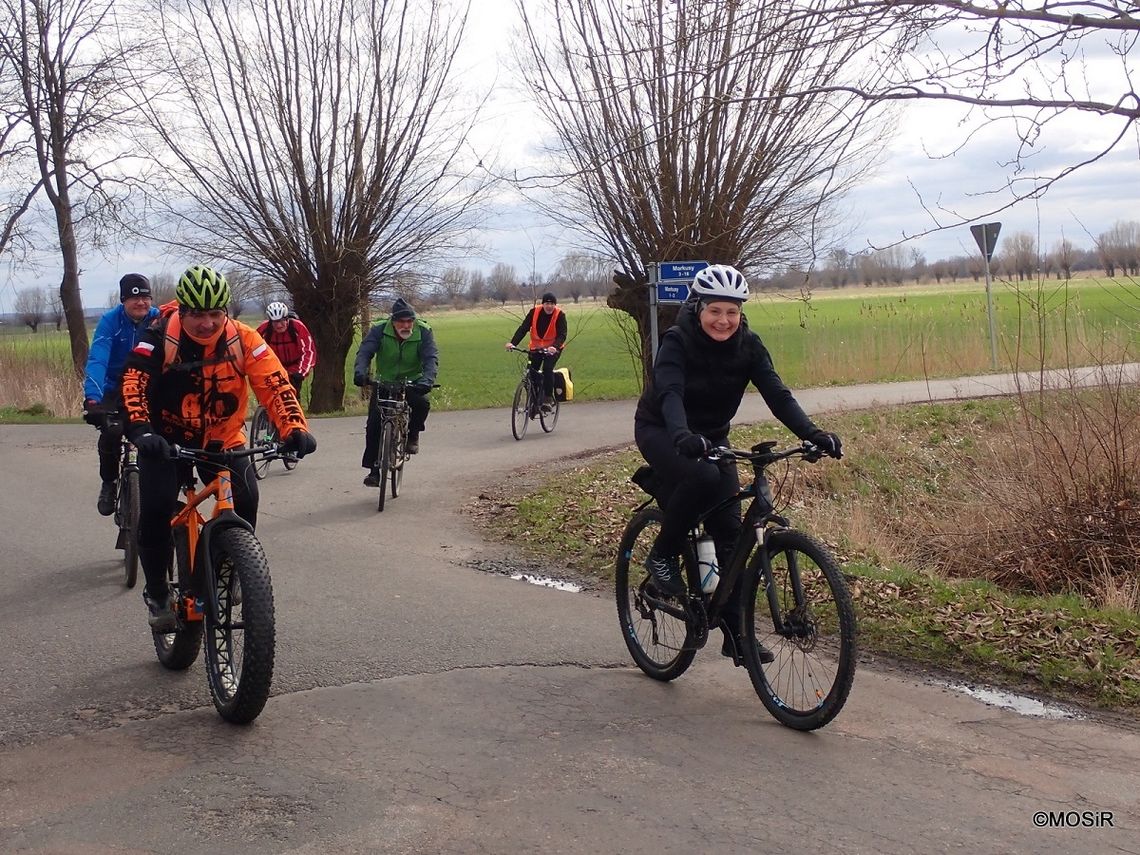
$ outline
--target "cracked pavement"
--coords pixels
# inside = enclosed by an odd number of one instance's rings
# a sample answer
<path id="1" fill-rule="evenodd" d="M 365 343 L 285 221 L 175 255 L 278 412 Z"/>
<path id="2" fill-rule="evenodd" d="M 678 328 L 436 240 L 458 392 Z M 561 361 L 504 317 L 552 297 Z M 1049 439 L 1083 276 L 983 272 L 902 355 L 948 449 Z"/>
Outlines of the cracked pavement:
<path id="1" fill-rule="evenodd" d="M 139 592 L 122 588 L 112 523 L 94 513 L 97 480 L 94 431 L 85 425 L 0 427 L 0 635 L 4 692 L 0 699 L 0 852 L 84 853 L 215 851 L 326 853 L 682 852 L 809 851 L 1140 852 L 1140 729 L 1093 720 L 1042 720 L 996 709 L 929 681 L 878 664 L 860 667 L 849 703 L 835 722 L 815 734 L 792 733 L 768 717 L 746 678 L 709 645 L 682 679 L 665 685 L 642 676 L 627 656 L 609 592 L 570 593 L 511 580 L 500 571 L 514 559 L 506 547 L 484 542 L 457 510 L 482 487 L 524 466 L 632 441 L 632 401 L 565 406 L 556 433 L 512 440 L 506 409 L 433 414 L 399 496 L 377 514 L 374 491 L 361 486 L 362 417 L 314 421 L 321 450 L 290 474 L 275 465 L 263 483 L 259 532 L 272 568 L 277 610 L 277 659 L 272 696 L 261 717 L 249 728 L 226 725 L 211 706 L 201 661 L 184 672 L 166 672 L 155 660 Z M 807 391 L 797 395 L 809 411 L 1000 391 L 1001 377 Z M 1034 828 L 1037 811 L 1112 811 L 1114 827 Z M 740 421 L 764 415 L 758 396 L 748 396 Z"/>

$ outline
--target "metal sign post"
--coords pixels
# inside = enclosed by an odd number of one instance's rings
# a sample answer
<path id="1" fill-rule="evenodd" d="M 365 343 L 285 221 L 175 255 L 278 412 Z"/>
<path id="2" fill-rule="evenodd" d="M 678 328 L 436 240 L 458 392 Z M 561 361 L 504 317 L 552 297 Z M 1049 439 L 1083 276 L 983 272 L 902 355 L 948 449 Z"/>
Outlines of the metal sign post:
<path id="1" fill-rule="evenodd" d="M 652 262 L 647 265 L 648 269 L 650 328 L 652 362 L 655 363 L 658 347 L 658 308 L 660 304 L 680 304 L 688 299 L 690 285 L 697 272 L 709 266 L 708 261 L 675 261 L 671 262 Z"/>
<path id="2" fill-rule="evenodd" d="M 985 262 L 985 276 L 992 369 L 996 371 L 998 365 L 997 360 L 996 334 L 992 292 L 992 283 L 990 265 L 990 261 L 994 252 L 1001 226 L 1000 222 L 989 223 L 971 226 L 971 231 L 983 255 Z"/>

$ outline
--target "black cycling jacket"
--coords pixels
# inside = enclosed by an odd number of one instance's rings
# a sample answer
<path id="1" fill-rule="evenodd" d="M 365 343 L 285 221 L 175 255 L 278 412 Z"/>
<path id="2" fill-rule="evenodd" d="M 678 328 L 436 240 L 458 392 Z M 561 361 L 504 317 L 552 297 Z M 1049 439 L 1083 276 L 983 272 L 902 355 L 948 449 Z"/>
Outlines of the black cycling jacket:
<path id="1" fill-rule="evenodd" d="M 718 443 L 726 437 L 749 382 L 757 388 L 773 415 L 801 439 L 808 439 L 818 428 L 806 414 L 775 371 L 770 355 L 758 336 L 749 329 L 746 321 L 742 316 L 740 328 L 725 342 L 715 342 L 700 327 L 695 301 L 682 305 L 675 324 L 662 337 L 650 381 L 638 402 L 634 420 L 666 427 L 674 441 L 687 431 L 701 434 Z"/>

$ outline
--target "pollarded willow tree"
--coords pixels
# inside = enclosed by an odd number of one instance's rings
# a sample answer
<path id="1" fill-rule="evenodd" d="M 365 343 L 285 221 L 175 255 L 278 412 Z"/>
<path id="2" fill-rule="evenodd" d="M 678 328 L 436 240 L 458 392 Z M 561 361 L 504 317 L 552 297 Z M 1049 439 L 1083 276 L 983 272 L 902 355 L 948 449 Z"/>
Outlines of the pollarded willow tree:
<path id="1" fill-rule="evenodd" d="M 176 229 L 166 239 L 201 258 L 215 259 L 281 283 L 314 336 L 319 353 L 309 408 L 316 413 L 339 409 L 343 403 L 345 361 L 353 339 L 355 316 L 369 300 L 418 278 L 465 245 L 476 220 L 482 184 L 464 161 L 466 140 L 477 112 L 454 84 L 453 61 L 466 21 L 466 9 L 455 11 L 442 0 L 229 0 L 191 0 L 157 7 L 168 52 L 170 97 L 149 111 L 154 125 L 178 164 L 171 172 L 173 202 L 164 212 Z"/>
<path id="2" fill-rule="evenodd" d="M 648 304 L 643 272 L 648 262 L 694 259 L 735 264 L 754 271 L 805 258 L 832 226 L 832 206 L 880 152 L 886 126 L 873 120 L 867 102 L 851 93 L 817 91 L 826 87 L 875 85 L 883 70 L 860 63 L 865 26 L 843 19 L 822 27 L 815 16 L 827 2 L 735 2 L 723 0 L 549 0 L 541 14 L 520 1 L 526 37 L 522 66 L 530 91 L 554 131 L 555 174 L 534 182 L 551 191 L 542 204 L 547 214 L 585 237 L 585 244 L 606 247 L 623 268 L 608 302 L 636 318 L 642 342 L 642 365 L 648 370 Z"/>

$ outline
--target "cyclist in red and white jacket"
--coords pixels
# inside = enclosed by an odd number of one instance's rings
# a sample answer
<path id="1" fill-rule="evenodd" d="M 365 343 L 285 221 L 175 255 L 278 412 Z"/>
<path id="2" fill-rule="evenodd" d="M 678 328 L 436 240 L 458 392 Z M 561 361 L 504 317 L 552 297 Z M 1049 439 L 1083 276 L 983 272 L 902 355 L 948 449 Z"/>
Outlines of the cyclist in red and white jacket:
<path id="1" fill-rule="evenodd" d="M 317 361 L 317 355 L 312 335 L 304 323 L 290 313 L 288 306 L 284 302 L 276 301 L 268 304 L 265 311 L 267 319 L 257 327 L 257 331 L 274 352 L 285 368 L 299 400 L 304 379 L 311 372 Z"/>

